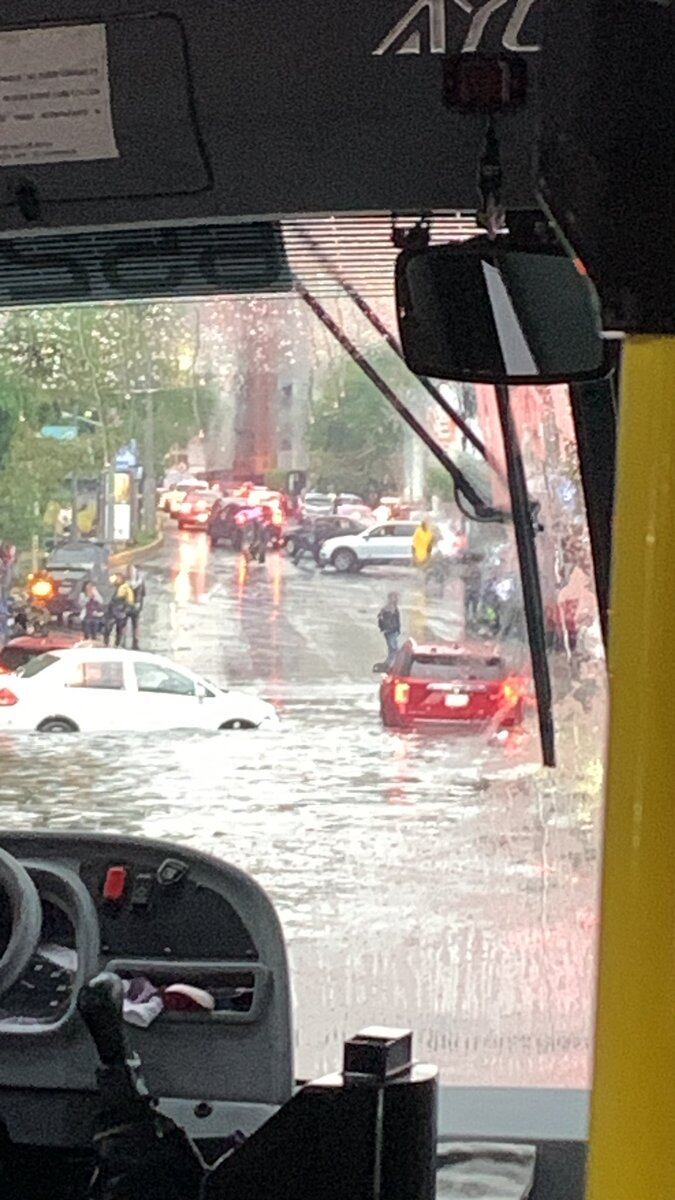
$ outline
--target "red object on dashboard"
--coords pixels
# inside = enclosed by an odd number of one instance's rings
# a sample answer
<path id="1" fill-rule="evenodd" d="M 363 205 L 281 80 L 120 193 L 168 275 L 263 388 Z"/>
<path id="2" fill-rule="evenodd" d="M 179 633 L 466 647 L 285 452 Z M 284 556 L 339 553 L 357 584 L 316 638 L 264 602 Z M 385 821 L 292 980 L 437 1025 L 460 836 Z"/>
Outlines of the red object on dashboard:
<path id="1" fill-rule="evenodd" d="M 127 876 L 127 871 L 126 867 L 119 865 L 108 867 L 103 887 L 103 898 L 108 901 L 117 902 L 122 899 L 126 888 Z"/>

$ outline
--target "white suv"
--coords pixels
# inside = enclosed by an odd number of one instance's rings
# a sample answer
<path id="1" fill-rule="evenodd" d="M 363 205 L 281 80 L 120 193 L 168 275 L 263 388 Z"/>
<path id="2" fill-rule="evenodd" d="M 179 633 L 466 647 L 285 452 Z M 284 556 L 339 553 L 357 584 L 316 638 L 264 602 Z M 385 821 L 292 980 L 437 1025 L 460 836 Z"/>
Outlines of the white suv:
<path id="1" fill-rule="evenodd" d="M 376 525 L 357 534 L 339 536 L 326 541 L 320 549 L 320 559 L 322 566 L 331 565 L 340 573 L 356 572 L 369 565 L 412 565 L 412 539 L 420 521 L 391 520 Z M 450 527 L 442 523 L 434 526 L 438 534 L 433 555 L 446 559 L 454 558 L 460 550 L 460 540 Z"/>
<path id="2" fill-rule="evenodd" d="M 412 539 L 418 523 L 402 521 L 389 521 L 357 534 L 345 535 L 330 539 L 323 544 L 320 553 L 320 558 L 323 565 L 332 565 L 339 573 L 344 573 L 357 571 L 368 565 L 381 565 L 410 564 L 412 554 Z"/>

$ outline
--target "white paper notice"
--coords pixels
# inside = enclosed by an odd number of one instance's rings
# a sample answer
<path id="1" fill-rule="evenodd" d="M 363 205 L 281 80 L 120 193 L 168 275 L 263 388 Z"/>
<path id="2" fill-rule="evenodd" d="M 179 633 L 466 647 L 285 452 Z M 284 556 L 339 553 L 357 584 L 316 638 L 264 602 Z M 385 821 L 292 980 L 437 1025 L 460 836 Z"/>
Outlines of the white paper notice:
<path id="1" fill-rule="evenodd" d="M 112 121 L 105 26 L 101 24 L 86 25 L 0 32 L 0 166 L 117 158 L 118 154 Z"/>

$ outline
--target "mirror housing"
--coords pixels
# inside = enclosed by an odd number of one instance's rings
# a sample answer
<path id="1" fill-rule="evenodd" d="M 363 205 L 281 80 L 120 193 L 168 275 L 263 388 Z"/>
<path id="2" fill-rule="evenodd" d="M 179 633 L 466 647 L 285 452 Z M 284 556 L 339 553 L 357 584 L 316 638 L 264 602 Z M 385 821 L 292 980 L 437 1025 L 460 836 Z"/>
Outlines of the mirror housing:
<path id="1" fill-rule="evenodd" d="M 396 262 L 396 294 L 399 329 L 405 362 L 415 374 L 457 381 L 497 384 L 541 384 L 579 382 L 605 377 L 610 371 L 609 346 L 602 341 L 599 312 L 593 287 L 582 267 L 556 246 L 523 243 L 504 235 L 493 242 L 483 235 L 462 243 L 404 249 Z"/>

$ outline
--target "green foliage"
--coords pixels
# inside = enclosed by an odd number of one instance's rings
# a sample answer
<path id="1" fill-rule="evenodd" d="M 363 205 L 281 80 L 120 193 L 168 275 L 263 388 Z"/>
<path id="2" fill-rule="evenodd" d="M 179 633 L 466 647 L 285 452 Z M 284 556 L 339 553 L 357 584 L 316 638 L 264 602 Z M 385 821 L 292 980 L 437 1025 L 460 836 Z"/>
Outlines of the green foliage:
<path id="1" fill-rule="evenodd" d="M 349 361 L 327 373 L 320 381 L 309 431 L 310 472 L 313 486 L 329 490 L 352 491 L 361 495 L 371 480 L 384 490 L 397 490 L 402 480 L 402 463 L 401 456 L 403 424 L 385 399 L 355 363 Z M 396 391 L 410 386 L 409 375 L 406 381 L 397 363 L 393 368 L 387 359 L 385 363 L 388 379 Z M 371 356 L 376 367 L 380 358 Z"/>
<path id="2" fill-rule="evenodd" d="M 466 450 L 459 451 L 453 450 L 451 456 L 457 467 L 461 470 L 468 481 L 487 503 L 492 499 L 492 487 L 494 476 L 491 467 L 477 453 Z M 441 500 L 448 501 L 454 500 L 455 492 L 454 485 L 451 478 L 441 466 L 437 464 L 429 467 L 427 474 L 427 481 L 429 494 L 438 496 Z"/>
<path id="3" fill-rule="evenodd" d="M 18 423 L 0 478 L 0 540 L 10 540 L 20 547 L 29 546 L 32 534 L 44 534 L 43 517 L 50 500 L 70 501 L 68 478 L 72 473 L 89 478 L 96 476 L 102 459 L 100 435 L 85 435 L 73 442 L 60 442 L 41 438 L 25 423 Z"/>
<path id="4" fill-rule="evenodd" d="M 37 517 L 34 510 L 67 489 L 65 479 L 74 466 L 93 478 L 132 437 L 144 444 L 146 402 L 149 395 L 154 411 L 154 471 L 160 475 L 165 455 L 175 444 L 182 445 L 207 425 L 214 401 L 195 372 L 200 342 L 200 308 L 195 304 L 143 303 L 35 308 L 0 315 L 0 519 L 4 535 L 20 544 L 40 527 L 42 512 Z M 74 423 L 74 417 L 86 417 L 98 434 L 84 433 L 73 443 L 44 442 L 34 436 L 44 424 Z"/>
<path id="5" fill-rule="evenodd" d="M 281 491 L 285 489 L 287 482 L 288 472 L 281 469 L 275 469 L 267 472 L 264 477 L 265 486 L 273 491 Z"/>

